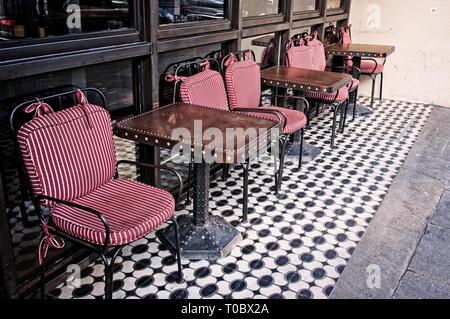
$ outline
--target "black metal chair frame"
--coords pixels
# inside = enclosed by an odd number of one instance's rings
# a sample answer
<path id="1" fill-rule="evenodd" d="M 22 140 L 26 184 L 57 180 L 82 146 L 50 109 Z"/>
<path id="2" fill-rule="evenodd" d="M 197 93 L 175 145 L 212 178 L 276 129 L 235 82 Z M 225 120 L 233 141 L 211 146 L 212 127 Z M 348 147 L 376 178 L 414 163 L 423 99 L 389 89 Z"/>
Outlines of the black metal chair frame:
<path id="1" fill-rule="evenodd" d="M 320 112 L 320 106 L 325 105 L 331 107 L 333 113 L 333 117 L 331 137 L 331 148 L 334 148 L 335 144 L 337 117 L 340 110 L 340 119 L 338 131 L 343 134 L 345 130 L 346 120 L 348 110 L 349 98 L 341 102 L 337 101 L 339 94 L 339 90 L 337 90 L 334 99 L 330 101 L 319 99 L 308 98 L 314 106 L 312 110 L 314 110 L 316 114 L 309 113 L 311 112 L 306 113 L 308 120 L 308 128 L 310 128 L 311 120 L 315 117 L 319 116 Z M 292 47 L 288 43 L 286 50 L 288 50 Z M 352 84 L 349 89 L 349 94 L 352 90 Z M 294 39 L 292 39 L 294 44 L 295 45 Z M 306 37 L 302 39 L 307 40 Z M 356 107 L 353 111 L 355 112 Z M 305 35 L 308 37 L 310 35 Z"/>
<path id="2" fill-rule="evenodd" d="M 376 59 L 364 57 L 365 58 L 361 58 L 361 61 L 372 61 L 375 63 L 375 67 L 373 68 L 372 72 L 361 72 L 361 70 L 359 70 L 359 75 L 369 76 L 370 77 L 372 81 L 371 98 L 371 102 L 370 107 L 373 108 L 375 92 L 376 80 L 378 74 L 374 74 L 377 68 L 379 63 Z M 384 76 L 383 72 L 380 73 L 380 77 L 381 75 L 380 86 L 379 99 L 382 100 L 382 99 Z M 351 31 L 351 27 L 349 26 L 345 26 L 344 29 L 348 30 L 350 37 L 351 38 L 352 38 Z M 355 117 L 356 108 L 354 108 L 353 121 Z M 385 65 L 387 58 L 384 58 L 383 63 L 381 64 Z M 357 97 L 355 97 L 355 104 L 356 106 L 356 101 Z M 342 38 L 340 38 L 340 42 L 342 42 Z"/>
<path id="3" fill-rule="evenodd" d="M 279 140 L 280 145 L 279 158 L 279 167 L 275 174 L 275 192 L 277 195 L 280 190 L 283 177 L 285 157 L 290 140 L 294 137 L 295 133 L 290 134 L 281 134 Z M 309 103 L 305 98 L 298 96 L 279 95 L 276 93 L 269 96 L 279 98 L 292 99 L 295 101 L 294 106 L 296 111 L 303 111 L 306 115 L 309 111 Z M 233 108 L 233 111 L 238 112 L 265 113 L 265 114 L 269 113 L 277 115 L 279 118 L 280 114 L 284 120 L 284 129 L 287 121 L 283 113 L 275 110 L 266 110 L 262 108 Z M 247 53 L 250 51 L 253 61 L 256 61 L 254 50 L 249 49 L 228 54 L 222 59 L 221 66 L 223 72 L 223 76 L 225 76 L 226 67 L 225 66 L 225 61 L 233 54 L 239 61 L 245 58 Z M 304 135 L 304 129 L 300 129 L 300 147 L 298 169 L 302 169 Z M 297 108 L 299 100 L 303 101 L 305 105 L 304 109 L 301 110 Z M 248 178 L 248 169 L 244 171 L 244 180 Z M 261 95 L 260 105 L 262 105 L 262 99 L 265 97 L 269 97 L 266 95 Z M 227 91 L 227 95 L 229 98 L 228 89 Z"/>
<path id="4" fill-rule="evenodd" d="M 26 178 L 26 186 L 32 196 L 32 202 L 35 208 L 37 215 L 42 226 L 46 224 L 50 226 L 49 233 L 79 245 L 95 253 L 98 253 L 105 267 L 104 271 L 105 275 L 105 299 L 112 299 L 113 289 L 113 273 L 114 263 L 117 257 L 126 245 L 114 246 L 109 246 L 110 234 L 110 228 L 106 217 L 100 212 L 94 209 L 75 203 L 43 195 L 34 195 L 17 141 L 15 138 L 15 146 L 23 173 Z M 82 210 L 93 215 L 100 220 L 104 227 L 105 233 L 104 245 L 96 245 L 72 236 L 57 229 L 55 225 L 51 223 L 51 218 L 46 219 L 41 209 L 41 200 L 46 200 L 72 207 Z M 116 162 L 116 168 L 115 179 L 119 178 L 118 167 L 123 164 L 132 165 L 136 165 L 143 168 L 149 168 L 166 170 L 174 174 L 177 178 L 179 182 L 179 194 L 181 194 L 183 187 L 183 183 L 180 174 L 175 170 L 165 166 L 141 163 L 132 161 L 123 160 Z M 20 104 L 13 109 L 10 118 L 10 125 L 12 131 L 15 137 L 21 126 L 16 121 L 18 114 L 22 112 L 25 107 L 37 101 L 31 100 Z M 178 225 L 175 217 L 173 215 L 170 221 L 175 225 L 177 244 L 176 252 L 178 269 L 178 275 L 177 282 L 181 283 L 183 279 L 180 251 L 180 244 L 178 234 Z M 50 96 L 39 98 L 39 101 L 45 102 L 57 98 L 61 98 L 71 96 L 75 96 L 76 90 Z M 45 298 L 45 277 L 46 263 L 44 258 L 44 262 L 41 266 L 41 298 Z M 106 107 L 106 100 L 102 92 L 94 88 L 86 88 L 80 90 L 85 93 L 89 92 L 98 94 L 103 102 L 103 107 Z M 111 255 L 111 259 L 108 263 L 108 255 Z M 179 195 L 175 200 L 178 204 Z M 45 236 L 44 231 L 42 236 Z"/>

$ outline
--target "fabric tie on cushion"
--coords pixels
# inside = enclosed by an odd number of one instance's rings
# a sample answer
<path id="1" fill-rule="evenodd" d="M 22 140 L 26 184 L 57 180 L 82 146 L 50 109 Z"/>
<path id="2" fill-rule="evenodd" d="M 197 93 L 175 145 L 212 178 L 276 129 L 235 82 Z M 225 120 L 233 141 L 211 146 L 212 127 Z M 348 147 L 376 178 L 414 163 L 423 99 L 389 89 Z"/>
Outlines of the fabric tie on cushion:
<path id="1" fill-rule="evenodd" d="M 86 116 L 88 123 L 89 127 L 92 128 L 93 126 L 93 124 L 88 111 L 85 107 L 89 105 L 89 103 L 86 97 L 80 89 L 77 89 L 76 94 L 77 99 L 80 106 L 84 112 Z"/>
<path id="2" fill-rule="evenodd" d="M 43 224 L 43 231 L 44 235 L 39 245 L 39 264 L 41 265 L 43 264 L 48 251 L 48 248 L 51 247 L 55 249 L 60 249 L 64 248 L 65 244 L 64 240 L 61 238 L 57 237 L 49 232 L 49 230 L 53 230 L 55 229 L 47 224 Z"/>
<path id="3" fill-rule="evenodd" d="M 24 109 L 24 112 L 29 113 L 35 112 L 33 118 L 46 114 L 52 113 L 54 112 L 52 108 L 46 103 L 43 102 L 36 98 L 36 102 L 32 104 L 31 104 Z"/>
<path id="4" fill-rule="evenodd" d="M 224 66 L 227 67 L 228 67 L 234 63 L 237 62 L 237 58 L 234 54 L 230 54 L 229 58 L 224 62 Z"/>

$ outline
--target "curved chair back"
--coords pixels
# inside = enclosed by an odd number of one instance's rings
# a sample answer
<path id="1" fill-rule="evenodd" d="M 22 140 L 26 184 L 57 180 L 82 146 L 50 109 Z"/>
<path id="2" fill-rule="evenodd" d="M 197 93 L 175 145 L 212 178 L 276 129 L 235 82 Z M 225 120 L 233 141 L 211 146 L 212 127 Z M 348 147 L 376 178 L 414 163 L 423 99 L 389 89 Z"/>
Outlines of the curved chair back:
<path id="1" fill-rule="evenodd" d="M 222 63 L 224 69 L 225 83 L 228 94 L 230 108 L 256 108 L 260 106 L 261 86 L 260 71 L 260 67 L 255 61 L 255 56 L 253 50 L 246 50 L 227 55 L 224 59 Z"/>

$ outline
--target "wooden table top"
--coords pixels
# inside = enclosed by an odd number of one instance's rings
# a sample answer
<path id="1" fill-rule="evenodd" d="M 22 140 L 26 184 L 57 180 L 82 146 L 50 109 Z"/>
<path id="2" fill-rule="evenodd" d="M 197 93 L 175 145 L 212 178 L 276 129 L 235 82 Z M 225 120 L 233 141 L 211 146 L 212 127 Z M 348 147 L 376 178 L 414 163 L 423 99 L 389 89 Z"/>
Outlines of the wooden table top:
<path id="1" fill-rule="evenodd" d="M 330 55 L 353 56 L 366 57 L 383 58 L 387 56 L 395 51 L 395 46 L 382 45 L 362 44 L 350 43 L 352 44 L 343 44 L 337 43 L 325 48 L 326 53 Z"/>
<path id="2" fill-rule="evenodd" d="M 268 35 L 266 36 L 260 37 L 256 39 L 252 40 L 252 45 L 257 46 L 267 47 L 270 43 L 274 37 L 273 35 Z"/>
<path id="3" fill-rule="evenodd" d="M 318 71 L 284 66 L 278 66 L 267 69 L 261 71 L 261 75 L 262 83 L 266 85 L 290 88 L 305 91 L 330 93 L 335 92 L 341 88 L 352 83 L 352 77 L 347 74 L 322 71 Z"/>
<path id="4" fill-rule="evenodd" d="M 159 108 L 146 113 L 123 120 L 117 123 L 114 130 L 116 135 L 120 137 L 149 145 L 157 146 L 168 149 L 172 149 L 177 145 L 181 145 L 183 150 L 195 151 L 196 156 L 201 152 L 206 151 L 214 156 L 214 162 L 221 163 L 239 163 L 248 158 L 257 155 L 258 146 L 269 145 L 273 138 L 277 138 L 281 127 L 280 123 L 255 116 L 189 104 L 179 103 Z M 205 131 L 214 127 L 221 132 L 223 139 L 204 136 Z M 233 134 L 229 129 L 241 129 L 245 131 L 253 129 L 253 134 Z M 183 134 L 189 133 L 188 137 L 183 138 L 174 134 L 176 129 Z M 214 144 L 211 142 L 216 139 Z"/>

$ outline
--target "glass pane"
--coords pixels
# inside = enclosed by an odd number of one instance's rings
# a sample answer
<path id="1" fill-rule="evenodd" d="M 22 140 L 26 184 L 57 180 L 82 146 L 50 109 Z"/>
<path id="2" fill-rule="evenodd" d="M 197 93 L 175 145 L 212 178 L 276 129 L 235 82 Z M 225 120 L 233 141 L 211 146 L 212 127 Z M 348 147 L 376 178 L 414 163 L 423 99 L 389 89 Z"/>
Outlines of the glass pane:
<path id="1" fill-rule="evenodd" d="M 312 11 L 316 10 L 317 6 L 317 0 L 294 0 L 294 12 Z"/>
<path id="2" fill-rule="evenodd" d="M 209 20 L 213 20 L 224 19 L 224 0 L 159 0 L 159 24 L 168 24 Z"/>
<path id="3" fill-rule="evenodd" d="M 279 13 L 279 0 L 244 0 L 242 4 L 242 11 L 243 17 L 261 16 L 277 14 Z"/>
<path id="4" fill-rule="evenodd" d="M 337 9 L 341 8 L 342 4 L 342 0 L 328 0 L 327 3 L 327 9 Z"/>
<path id="5" fill-rule="evenodd" d="M 0 41 L 28 38 L 40 38 L 71 34 L 99 31 L 103 31 L 127 28 L 131 27 L 131 7 L 132 1 L 126 0 L 88 0 L 0 0 Z"/>

